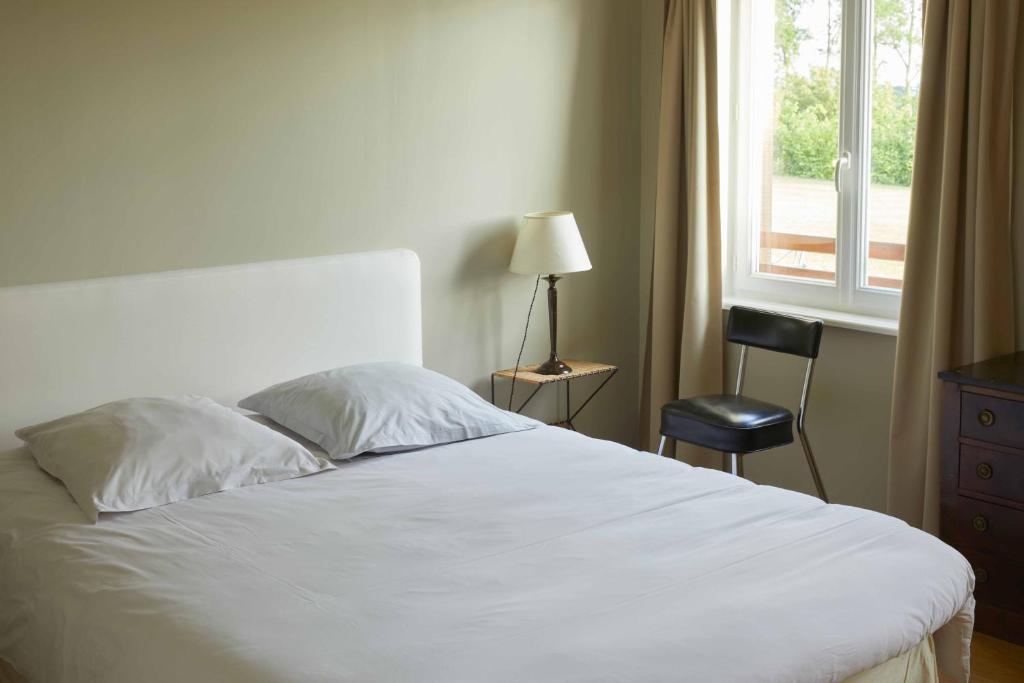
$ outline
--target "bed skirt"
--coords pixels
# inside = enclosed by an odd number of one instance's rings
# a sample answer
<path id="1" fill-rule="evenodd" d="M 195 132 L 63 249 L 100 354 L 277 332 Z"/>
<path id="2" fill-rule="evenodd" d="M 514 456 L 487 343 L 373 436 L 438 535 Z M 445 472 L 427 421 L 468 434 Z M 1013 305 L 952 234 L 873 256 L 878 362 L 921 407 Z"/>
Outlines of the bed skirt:
<path id="1" fill-rule="evenodd" d="M 939 683 L 940 680 L 933 637 L 929 636 L 911 650 L 846 679 L 843 683 Z"/>
<path id="2" fill-rule="evenodd" d="M 909 651 L 853 676 L 847 679 L 843 683 L 940 683 L 933 639 L 929 636 Z M 29 683 L 21 676 L 4 660 L 0 658 L 0 683 Z"/>

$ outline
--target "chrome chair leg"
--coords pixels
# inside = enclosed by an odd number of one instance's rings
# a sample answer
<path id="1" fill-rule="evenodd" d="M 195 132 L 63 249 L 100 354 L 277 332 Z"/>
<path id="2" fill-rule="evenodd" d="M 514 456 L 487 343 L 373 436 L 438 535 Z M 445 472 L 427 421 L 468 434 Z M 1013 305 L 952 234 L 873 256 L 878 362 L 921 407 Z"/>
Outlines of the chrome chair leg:
<path id="1" fill-rule="evenodd" d="M 666 436 L 662 434 L 657 452 L 657 455 L 662 455 L 663 453 L 664 447 L 666 443 Z"/>
<path id="2" fill-rule="evenodd" d="M 814 456 L 805 432 L 805 421 L 810 388 L 813 374 L 815 358 L 808 359 L 805 375 L 805 379 L 801 395 L 799 409 L 796 420 L 796 429 L 812 475 L 818 496 L 825 502 L 829 503 L 824 487 Z"/>
<path id="3" fill-rule="evenodd" d="M 736 453 L 723 453 L 723 471 L 728 472 L 736 476 L 743 477 L 743 471 L 742 454 Z"/>
<path id="4" fill-rule="evenodd" d="M 798 422 L 797 432 L 809 466 L 818 496 L 825 502 L 829 503 L 826 493 L 812 450 L 802 425 Z"/>

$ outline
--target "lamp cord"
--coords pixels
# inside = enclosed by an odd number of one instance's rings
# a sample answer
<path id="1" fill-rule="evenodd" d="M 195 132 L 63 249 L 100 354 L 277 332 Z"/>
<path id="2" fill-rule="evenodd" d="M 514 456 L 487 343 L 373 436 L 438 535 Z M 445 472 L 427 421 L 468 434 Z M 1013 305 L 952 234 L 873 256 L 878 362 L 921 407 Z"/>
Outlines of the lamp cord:
<path id="1" fill-rule="evenodd" d="M 525 325 L 523 338 L 513 373 L 509 398 L 508 403 L 508 410 L 511 412 L 512 408 L 515 384 L 518 371 L 524 350 L 530 321 L 541 277 L 538 273 L 535 286 L 531 300 Z"/>

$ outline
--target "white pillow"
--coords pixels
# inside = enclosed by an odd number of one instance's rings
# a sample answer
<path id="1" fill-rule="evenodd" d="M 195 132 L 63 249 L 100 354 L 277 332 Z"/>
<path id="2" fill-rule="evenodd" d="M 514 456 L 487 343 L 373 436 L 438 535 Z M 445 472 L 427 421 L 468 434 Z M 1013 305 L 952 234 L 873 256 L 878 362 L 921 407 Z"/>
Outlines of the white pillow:
<path id="1" fill-rule="evenodd" d="M 541 422 L 494 407 L 463 385 L 441 374 L 413 365 L 395 362 L 382 362 L 349 366 L 313 374 L 272 386 L 239 402 L 239 407 L 260 413 L 323 447 L 333 459 L 347 459 L 359 454 L 393 452 L 529 429 L 539 426 Z"/>
<path id="2" fill-rule="evenodd" d="M 183 396 L 160 398 L 132 398 L 111 403 L 45 423 L 16 430 L 16 435 L 26 442 L 40 467 L 63 482 L 74 500 L 95 523 L 99 512 L 139 510 L 238 487 L 293 478 L 333 468 L 329 461 L 316 457 L 296 442 L 202 396 Z"/>
<path id="3" fill-rule="evenodd" d="M 245 417 L 263 426 L 285 436 L 290 439 L 297 442 L 315 456 L 325 459 L 330 457 L 324 449 L 318 444 L 310 440 L 265 416 L 257 413 L 248 413 Z"/>

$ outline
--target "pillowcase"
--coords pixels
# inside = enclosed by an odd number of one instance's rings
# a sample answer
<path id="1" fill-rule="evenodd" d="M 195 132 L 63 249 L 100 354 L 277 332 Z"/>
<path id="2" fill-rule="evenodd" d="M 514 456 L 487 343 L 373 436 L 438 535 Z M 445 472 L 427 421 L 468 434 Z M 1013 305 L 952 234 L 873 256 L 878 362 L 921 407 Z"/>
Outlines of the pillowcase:
<path id="1" fill-rule="evenodd" d="M 289 429 L 266 416 L 255 413 L 247 413 L 246 418 L 287 437 L 293 441 L 297 442 L 315 456 L 324 459 L 329 459 L 327 452 L 318 444 Z"/>
<path id="2" fill-rule="evenodd" d="M 359 454 L 394 452 L 535 428 L 543 423 L 495 407 L 461 384 L 443 375 L 414 365 L 395 362 L 383 362 L 349 366 L 309 375 L 269 387 L 239 402 L 239 407 L 260 413 L 323 447 L 333 459 L 347 459 Z"/>
<path id="3" fill-rule="evenodd" d="M 203 396 L 133 398 L 106 404 L 86 411 L 15 431 L 17 436 L 26 443 L 41 468 L 62 481 L 80 508 L 95 522 L 99 512 L 130 511 L 148 508 L 238 487 L 293 478 L 334 468 L 329 461 L 316 457 L 297 443 Z"/>

